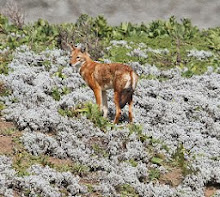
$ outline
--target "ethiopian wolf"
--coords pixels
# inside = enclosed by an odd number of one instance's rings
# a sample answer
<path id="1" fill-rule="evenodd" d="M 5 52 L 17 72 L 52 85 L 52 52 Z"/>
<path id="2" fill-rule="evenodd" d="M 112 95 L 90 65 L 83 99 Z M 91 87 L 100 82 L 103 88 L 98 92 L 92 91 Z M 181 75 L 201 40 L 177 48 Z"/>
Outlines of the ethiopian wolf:
<path id="1" fill-rule="evenodd" d="M 117 124 L 119 120 L 121 114 L 121 110 L 128 102 L 129 108 L 129 121 L 132 122 L 133 120 L 132 106 L 133 104 L 133 94 L 135 89 L 137 85 L 138 77 L 136 73 L 132 69 L 132 68 L 127 65 L 122 64 L 118 63 L 108 63 L 110 64 L 99 63 L 92 60 L 84 47 L 79 47 L 71 46 L 71 56 L 70 65 L 79 69 L 80 74 L 87 84 L 93 91 L 95 95 L 96 101 L 98 105 L 100 110 L 103 111 L 103 116 L 107 117 L 108 110 L 106 90 L 110 89 L 114 89 L 114 101 L 116 108 L 116 114 L 114 119 L 114 123 Z"/>

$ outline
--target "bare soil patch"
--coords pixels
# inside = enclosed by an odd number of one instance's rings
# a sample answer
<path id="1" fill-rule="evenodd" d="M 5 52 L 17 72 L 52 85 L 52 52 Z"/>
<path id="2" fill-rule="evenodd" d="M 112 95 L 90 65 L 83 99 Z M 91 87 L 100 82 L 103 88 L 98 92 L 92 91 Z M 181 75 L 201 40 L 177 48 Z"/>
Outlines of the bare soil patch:
<path id="1" fill-rule="evenodd" d="M 69 159 L 61 159 L 53 157 L 49 157 L 48 160 L 48 162 L 56 166 L 67 165 L 71 165 L 72 164 L 73 166 L 73 162 Z"/>
<path id="2" fill-rule="evenodd" d="M 0 154 L 11 154 L 13 149 L 12 138 L 13 137 L 4 136 L 0 136 Z"/>
<path id="3" fill-rule="evenodd" d="M 215 182 L 210 182 L 208 183 L 207 183 L 204 191 L 205 197 L 210 197 L 215 195 L 218 190 L 219 192 L 220 188 L 220 184 Z"/>
<path id="4" fill-rule="evenodd" d="M 1 116 L 0 118 L 0 134 L 1 136 L 3 132 L 10 129 L 15 129 L 15 125 L 11 122 L 6 122 Z"/>
<path id="5" fill-rule="evenodd" d="M 161 182 L 159 183 L 170 185 L 174 187 L 177 187 L 182 181 L 184 177 L 183 176 L 182 170 L 179 168 L 175 168 L 170 171 L 166 173 L 161 175 L 159 181 Z"/>
<path id="6" fill-rule="evenodd" d="M 210 197 L 214 195 L 216 193 L 217 189 L 214 187 L 206 187 L 205 190 L 204 194 L 205 192 L 205 197 Z"/>
<path id="7" fill-rule="evenodd" d="M 93 184 L 91 185 L 99 184 L 100 181 L 98 177 L 99 177 L 97 174 L 97 172 L 90 172 L 88 175 L 81 177 L 79 182 L 82 184 Z"/>
<path id="8" fill-rule="evenodd" d="M 0 154 L 11 154 L 13 150 L 13 139 L 12 134 L 14 134 L 15 129 L 16 129 L 13 123 L 11 122 L 7 122 L 3 119 L 0 116 Z"/>

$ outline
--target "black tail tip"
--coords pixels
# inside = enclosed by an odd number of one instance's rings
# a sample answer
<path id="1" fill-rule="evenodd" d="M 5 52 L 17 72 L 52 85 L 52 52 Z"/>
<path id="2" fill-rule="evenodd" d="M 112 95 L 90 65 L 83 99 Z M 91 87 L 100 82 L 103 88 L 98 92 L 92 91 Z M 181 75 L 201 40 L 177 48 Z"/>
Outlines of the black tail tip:
<path id="1" fill-rule="evenodd" d="M 120 101 L 119 104 L 121 109 L 125 107 L 124 106 L 132 100 L 132 96 L 134 91 L 132 90 L 134 89 L 131 88 L 123 90 L 120 97 Z"/>

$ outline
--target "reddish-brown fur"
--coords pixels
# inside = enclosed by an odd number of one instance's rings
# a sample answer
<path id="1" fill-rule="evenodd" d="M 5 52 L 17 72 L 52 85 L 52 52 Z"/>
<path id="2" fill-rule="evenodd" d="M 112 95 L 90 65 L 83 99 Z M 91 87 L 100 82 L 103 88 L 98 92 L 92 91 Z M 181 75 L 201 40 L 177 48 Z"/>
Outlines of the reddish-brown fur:
<path id="1" fill-rule="evenodd" d="M 114 100 L 116 107 L 116 113 L 114 123 L 118 123 L 121 114 L 121 110 L 128 102 L 129 108 L 129 119 L 131 123 L 133 120 L 132 108 L 133 102 L 132 98 L 133 96 L 134 90 L 137 84 L 138 77 L 136 73 L 129 66 L 117 63 L 105 64 L 99 63 L 92 60 L 87 52 L 77 47 L 72 47 L 71 59 L 70 64 L 78 68 L 81 75 L 85 81 L 95 94 L 96 101 L 101 111 L 102 109 L 105 117 L 107 116 L 107 100 L 106 89 L 114 89 Z"/>

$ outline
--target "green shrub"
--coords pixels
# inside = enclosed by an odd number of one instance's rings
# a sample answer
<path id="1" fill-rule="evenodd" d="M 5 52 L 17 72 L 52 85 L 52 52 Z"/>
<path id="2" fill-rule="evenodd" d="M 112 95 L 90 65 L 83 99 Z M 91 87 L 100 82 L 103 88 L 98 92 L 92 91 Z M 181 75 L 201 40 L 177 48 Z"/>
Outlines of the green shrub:
<path id="1" fill-rule="evenodd" d="M 183 175 L 186 176 L 186 175 L 194 173 L 195 171 L 190 164 L 190 161 L 189 161 L 184 157 L 190 154 L 190 151 L 184 148 L 183 144 L 181 143 L 180 143 L 177 148 L 175 152 L 176 153 L 173 153 L 172 157 L 173 161 L 172 161 L 175 166 L 176 164 L 176 166 L 181 168 Z"/>
<path id="2" fill-rule="evenodd" d="M 160 67 L 162 69 L 167 69 L 177 66 L 182 68 L 187 67 L 190 69 L 182 76 L 190 77 L 195 74 L 203 74 L 206 70 L 207 66 L 213 66 L 216 70 L 220 65 L 219 61 L 220 39 L 220 28 L 218 27 L 200 31 L 195 25 L 194 27 L 189 19 L 182 19 L 179 21 L 173 16 L 166 21 L 160 20 L 153 21 L 149 24 L 133 24 L 129 22 L 124 22 L 117 26 L 112 26 L 108 25 L 107 20 L 102 16 L 92 17 L 82 14 L 75 23 L 65 23 L 57 25 L 51 24 L 41 18 L 36 22 L 25 25 L 19 28 L 8 21 L 5 16 L 0 15 L 0 49 L 10 48 L 6 54 L 0 54 L 0 73 L 7 74 L 9 71 L 7 66 L 13 58 L 12 56 L 14 49 L 22 45 L 27 45 L 33 50 L 37 52 L 47 49 L 60 48 L 67 49 L 67 43 L 71 43 L 75 44 L 80 43 L 85 44 L 92 58 L 99 61 L 103 57 L 114 62 L 128 63 L 137 61 L 143 65 L 146 63 Z M 147 52 L 148 58 L 145 58 L 129 56 L 128 54 L 132 49 L 126 48 L 125 46 L 113 47 L 108 51 L 105 49 L 110 45 L 110 41 L 115 39 L 118 40 L 127 40 L 132 48 L 137 48 L 139 43 L 145 43 L 146 49 L 150 47 L 154 49 L 165 48 L 169 50 L 169 54 L 159 54 Z M 202 62 L 194 58 L 189 58 L 187 54 L 190 49 L 205 50 L 212 50 L 214 56 Z M 44 62 L 48 70 L 50 69 L 50 63 Z M 57 76 L 65 78 L 60 71 Z"/>
<path id="3" fill-rule="evenodd" d="M 218 28 L 214 28 L 207 30 L 209 31 L 206 31 L 207 36 L 206 39 L 208 43 L 208 47 L 211 49 L 215 50 L 216 51 L 220 51 L 220 27 L 216 27 Z"/>

